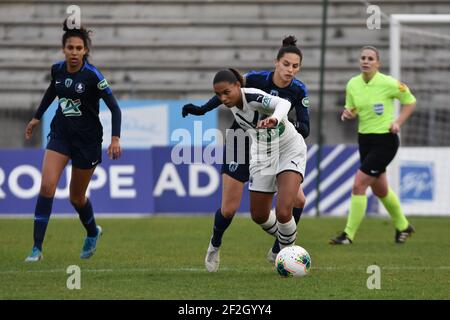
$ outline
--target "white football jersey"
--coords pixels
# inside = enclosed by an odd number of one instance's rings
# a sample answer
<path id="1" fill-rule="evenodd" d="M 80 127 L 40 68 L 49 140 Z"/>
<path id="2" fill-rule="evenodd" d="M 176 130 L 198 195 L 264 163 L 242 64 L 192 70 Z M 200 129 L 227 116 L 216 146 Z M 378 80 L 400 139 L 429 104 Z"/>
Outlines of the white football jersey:
<path id="1" fill-rule="evenodd" d="M 298 134 L 292 123 L 288 120 L 287 115 L 290 109 L 291 105 L 289 101 L 279 97 L 270 95 L 260 89 L 250 88 L 241 88 L 243 104 L 243 108 L 234 107 L 230 108 L 238 124 L 249 133 L 252 138 L 252 145 L 251 152 L 253 155 L 267 152 L 269 150 L 275 151 L 274 147 L 279 148 L 280 151 L 286 148 L 298 139 Z M 275 117 L 278 121 L 277 127 L 272 129 L 256 129 L 258 121 L 268 117 Z"/>

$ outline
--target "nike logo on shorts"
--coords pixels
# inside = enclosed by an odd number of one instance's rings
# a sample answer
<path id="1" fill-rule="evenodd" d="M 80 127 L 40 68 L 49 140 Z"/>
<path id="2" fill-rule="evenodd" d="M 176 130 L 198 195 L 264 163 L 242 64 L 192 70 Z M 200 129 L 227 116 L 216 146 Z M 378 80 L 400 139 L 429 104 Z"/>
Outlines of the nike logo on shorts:
<path id="1" fill-rule="evenodd" d="M 90 164 L 93 165 L 97 164 L 99 160 L 97 160 L 93 162 Z"/>

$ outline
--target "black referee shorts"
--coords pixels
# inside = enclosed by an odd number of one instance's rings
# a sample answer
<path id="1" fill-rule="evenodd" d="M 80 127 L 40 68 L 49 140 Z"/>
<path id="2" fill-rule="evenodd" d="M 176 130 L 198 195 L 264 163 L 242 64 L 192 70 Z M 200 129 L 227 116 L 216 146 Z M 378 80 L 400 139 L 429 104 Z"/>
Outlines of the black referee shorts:
<path id="1" fill-rule="evenodd" d="M 388 133 L 382 134 L 360 134 L 358 135 L 358 139 L 360 158 L 360 170 L 370 176 L 377 177 L 386 171 L 386 169 L 395 156 L 399 147 L 399 138 L 397 134 Z"/>

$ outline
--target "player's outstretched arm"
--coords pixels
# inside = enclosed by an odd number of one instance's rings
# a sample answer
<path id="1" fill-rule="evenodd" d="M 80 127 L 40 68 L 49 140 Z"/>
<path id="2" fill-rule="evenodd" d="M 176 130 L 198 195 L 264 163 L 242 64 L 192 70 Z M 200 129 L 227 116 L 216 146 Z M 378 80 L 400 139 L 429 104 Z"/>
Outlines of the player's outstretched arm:
<path id="1" fill-rule="evenodd" d="M 182 111 L 182 116 L 185 117 L 190 114 L 198 116 L 204 115 L 206 113 L 216 108 L 222 104 L 220 100 L 217 96 L 213 96 L 208 102 L 201 106 L 198 106 L 190 103 L 183 106 Z"/>

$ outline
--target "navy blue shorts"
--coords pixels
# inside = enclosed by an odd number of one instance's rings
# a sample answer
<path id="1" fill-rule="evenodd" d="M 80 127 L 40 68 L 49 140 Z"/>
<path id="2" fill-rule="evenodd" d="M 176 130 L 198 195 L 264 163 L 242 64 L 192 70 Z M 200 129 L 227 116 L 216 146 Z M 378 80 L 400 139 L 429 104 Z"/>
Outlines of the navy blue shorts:
<path id="1" fill-rule="evenodd" d="M 90 169 L 94 167 L 102 162 L 102 152 L 101 143 L 99 143 L 88 145 L 82 145 L 79 141 L 66 139 L 54 133 L 50 133 L 48 137 L 49 141 L 48 141 L 46 149 L 54 151 L 65 155 L 69 157 L 72 162 L 72 166 L 82 169 Z"/>
<path id="2" fill-rule="evenodd" d="M 228 138 L 224 146 L 223 157 L 223 163 L 221 169 L 221 174 L 226 174 L 231 177 L 235 179 L 244 183 L 248 181 L 250 176 L 249 169 L 250 137 L 248 137 L 242 145 L 239 145 L 236 137 L 233 144 L 228 142 L 234 141 L 230 138 Z M 233 156 L 227 159 L 227 151 L 229 156 L 231 153 Z"/>
<path id="3" fill-rule="evenodd" d="M 221 174 L 226 174 L 231 177 L 235 179 L 244 183 L 248 181 L 249 179 L 249 164 L 237 164 L 239 163 L 233 161 L 228 164 L 222 164 L 221 169 Z"/>
<path id="4" fill-rule="evenodd" d="M 360 160 L 361 161 L 360 170 L 370 176 L 377 177 L 386 171 L 387 167 L 394 158 L 399 147 L 399 138 L 397 134 L 388 133 L 384 134 L 359 134 L 358 137 Z"/>

